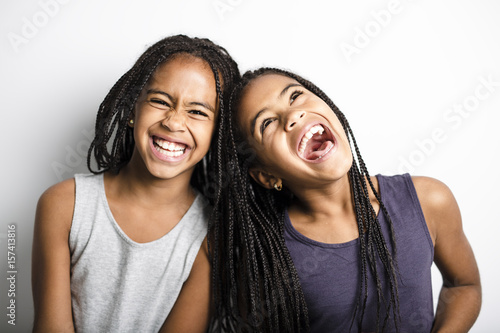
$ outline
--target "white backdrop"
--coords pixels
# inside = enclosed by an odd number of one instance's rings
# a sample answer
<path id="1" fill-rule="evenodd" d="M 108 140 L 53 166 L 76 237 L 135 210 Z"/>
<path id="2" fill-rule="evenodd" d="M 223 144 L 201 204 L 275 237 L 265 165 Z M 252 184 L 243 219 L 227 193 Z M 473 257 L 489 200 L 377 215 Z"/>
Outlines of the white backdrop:
<path id="1" fill-rule="evenodd" d="M 472 332 L 499 332 L 500 287 L 497 282 L 500 224 L 499 196 L 500 178 L 498 171 L 500 140 L 498 133 L 500 122 L 500 3 L 492 0 L 460 0 L 280 1 L 253 0 L 125 1 L 26 0 L 17 2 L 1 0 L 0 17 L 0 87 L 3 110 L 0 117 L 1 167 L 0 278 L 0 328 L 1 332 L 29 332 L 33 317 L 30 278 L 31 245 L 35 207 L 39 196 L 47 187 L 78 172 L 86 172 L 85 154 L 92 136 L 95 116 L 98 106 L 115 81 L 128 69 L 147 46 L 168 35 L 179 33 L 209 38 L 225 47 L 239 63 L 242 71 L 264 65 L 290 69 L 310 79 L 327 92 L 349 119 L 370 172 L 390 174 L 405 172 L 439 178 L 452 189 L 461 208 L 464 226 L 480 267 L 483 286 L 483 308 Z M 7 259 L 9 228 L 15 224 L 15 296 L 8 294 L 12 287 Z M 9 304 L 15 298 L 15 326 L 8 324 Z M 440 285 L 440 277 L 434 268 L 435 298 Z"/>

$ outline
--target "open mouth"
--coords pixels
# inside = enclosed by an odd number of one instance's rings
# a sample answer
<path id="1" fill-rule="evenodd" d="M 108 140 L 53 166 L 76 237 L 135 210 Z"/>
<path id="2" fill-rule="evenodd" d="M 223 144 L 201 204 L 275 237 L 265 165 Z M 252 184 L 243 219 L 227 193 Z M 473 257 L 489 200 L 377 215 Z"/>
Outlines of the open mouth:
<path id="1" fill-rule="evenodd" d="M 188 146 L 184 144 L 177 142 L 171 142 L 155 136 L 153 136 L 153 145 L 155 150 L 160 154 L 169 157 L 179 157 L 185 153 Z"/>
<path id="2" fill-rule="evenodd" d="M 321 159 L 330 152 L 335 145 L 335 140 L 333 135 L 327 127 L 320 124 L 316 124 L 309 129 L 303 136 L 298 146 L 298 152 L 299 156 L 306 160 L 313 161 Z"/>

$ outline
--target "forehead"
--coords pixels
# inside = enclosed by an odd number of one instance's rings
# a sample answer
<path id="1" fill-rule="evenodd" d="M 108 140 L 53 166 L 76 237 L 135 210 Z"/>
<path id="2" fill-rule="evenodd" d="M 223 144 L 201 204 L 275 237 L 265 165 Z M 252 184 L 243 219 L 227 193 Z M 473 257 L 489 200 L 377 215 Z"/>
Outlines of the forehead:
<path id="1" fill-rule="evenodd" d="M 182 72 L 190 71 L 199 72 L 201 75 L 209 77 L 213 79 L 213 75 L 210 67 L 208 63 L 203 59 L 193 56 L 189 54 L 176 54 L 171 58 L 167 60 L 158 66 L 155 70 L 153 74 L 152 79 L 164 78 L 169 75 L 173 75 Z"/>
<path id="2" fill-rule="evenodd" d="M 278 74 L 266 74 L 252 80 L 245 88 L 242 93 L 241 103 L 243 104 L 246 100 L 252 99 L 256 99 L 264 101 L 270 99 L 277 99 L 281 90 L 287 85 L 291 83 L 298 83 L 297 81 L 287 76 Z"/>
<path id="3" fill-rule="evenodd" d="M 278 74 L 265 74 L 253 80 L 243 89 L 239 105 L 240 112 L 238 117 L 243 118 L 252 117 L 262 109 L 271 107 L 273 103 L 278 101 L 279 96 L 284 87 L 291 83 L 298 83 L 297 81 L 287 76 Z"/>

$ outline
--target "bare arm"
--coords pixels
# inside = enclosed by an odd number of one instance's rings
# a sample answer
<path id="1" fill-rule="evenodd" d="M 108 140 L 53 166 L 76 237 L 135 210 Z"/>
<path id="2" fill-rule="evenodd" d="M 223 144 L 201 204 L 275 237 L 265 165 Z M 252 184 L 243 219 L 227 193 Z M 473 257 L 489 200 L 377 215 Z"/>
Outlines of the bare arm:
<path id="1" fill-rule="evenodd" d="M 461 217 L 458 205 L 453 195 L 447 186 L 435 179 L 423 177 L 414 177 L 413 179 L 417 192 L 434 244 L 434 260 L 443 277 L 443 284 L 440 294 L 432 333 L 441 332 L 468 332 L 478 317 L 481 305 L 481 287 L 479 273 L 472 249 L 463 231 Z"/>
<path id="2" fill-rule="evenodd" d="M 182 332 L 189 333 L 206 332 L 209 323 L 211 303 L 210 290 L 210 264 L 208 256 L 207 241 L 205 239 L 201 247 L 193 264 L 190 275 L 184 284 L 174 306 L 162 327 L 160 333 Z"/>
<path id="3" fill-rule="evenodd" d="M 75 187 L 74 180 L 71 179 L 55 185 L 47 190 L 39 199 L 36 212 L 32 253 L 32 285 L 35 313 L 35 318 L 33 332 L 48 332 L 59 333 L 74 332 L 71 303 L 70 280 L 70 254 L 68 240 L 74 206 L 74 193 Z"/>

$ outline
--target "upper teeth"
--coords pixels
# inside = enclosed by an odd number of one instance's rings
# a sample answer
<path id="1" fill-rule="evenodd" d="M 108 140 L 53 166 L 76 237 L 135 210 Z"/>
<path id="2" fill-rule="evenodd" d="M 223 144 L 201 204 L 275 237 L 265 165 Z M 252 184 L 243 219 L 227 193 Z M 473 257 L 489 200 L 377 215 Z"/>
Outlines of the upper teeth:
<path id="1" fill-rule="evenodd" d="M 166 150 L 177 152 L 178 151 L 184 151 L 186 147 L 187 146 L 179 144 L 172 142 L 171 142 L 158 138 L 154 138 L 154 143 L 158 146 Z"/>
<path id="2" fill-rule="evenodd" d="M 299 147 L 299 154 L 302 154 L 304 151 L 308 141 L 317 133 L 321 135 L 324 131 L 324 128 L 320 125 L 319 124 L 310 128 L 308 132 L 306 132 L 302 139 L 300 144 Z"/>

